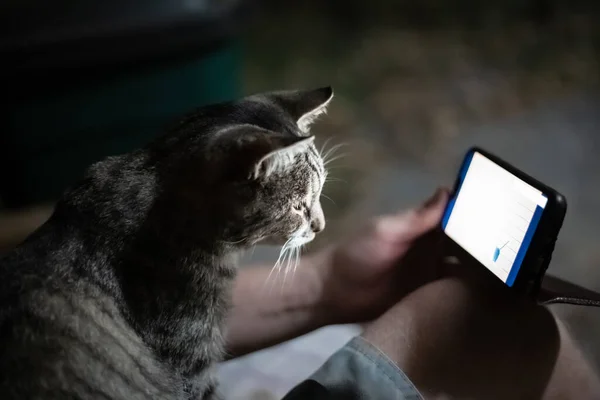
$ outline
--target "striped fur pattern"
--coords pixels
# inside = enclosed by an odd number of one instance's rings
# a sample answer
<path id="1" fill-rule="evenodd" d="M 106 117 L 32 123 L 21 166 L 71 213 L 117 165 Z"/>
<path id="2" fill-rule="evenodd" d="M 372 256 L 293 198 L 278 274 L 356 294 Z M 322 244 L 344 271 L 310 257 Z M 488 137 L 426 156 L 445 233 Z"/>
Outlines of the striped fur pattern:
<path id="1" fill-rule="evenodd" d="M 237 251 L 260 242 L 297 247 L 309 242 L 326 225 L 319 199 L 326 176 L 324 163 L 304 125 L 329 102 L 333 94 L 329 87 L 315 90 L 278 92 L 251 96 L 238 101 L 203 107 L 184 117 L 167 132 L 143 148 L 124 155 L 110 157 L 90 167 L 85 177 L 64 194 L 50 219 L 17 248 L 0 260 L 0 398 L 5 400 L 50 399 L 99 399 L 122 400 L 151 399 L 205 399 L 217 397 L 211 370 L 224 354 L 223 320 L 228 308 L 229 290 L 236 273 L 234 258 Z"/>

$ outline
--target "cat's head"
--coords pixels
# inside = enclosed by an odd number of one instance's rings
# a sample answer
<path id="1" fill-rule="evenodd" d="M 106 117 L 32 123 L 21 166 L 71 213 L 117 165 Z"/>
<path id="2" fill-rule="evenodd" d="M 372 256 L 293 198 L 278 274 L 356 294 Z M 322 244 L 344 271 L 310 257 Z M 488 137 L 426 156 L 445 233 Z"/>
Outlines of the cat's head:
<path id="1" fill-rule="evenodd" d="M 186 117 L 154 146 L 154 153 L 162 156 L 163 171 L 167 171 L 170 193 L 174 195 L 179 212 L 187 213 L 190 222 L 198 216 L 199 229 L 209 230 L 208 235 L 215 235 L 225 242 L 251 245 L 260 242 L 272 244 L 285 244 L 295 247 L 308 243 L 326 226 L 320 198 L 327 174 L 321 154 L 315 146 L 314 138 L 309 132 L 310 125 L 324 110 L 334 95 L 332 89 L 328 87 L 314 90 L 273 92 L 249 96 L 238 101 L 205 107 Z"/>

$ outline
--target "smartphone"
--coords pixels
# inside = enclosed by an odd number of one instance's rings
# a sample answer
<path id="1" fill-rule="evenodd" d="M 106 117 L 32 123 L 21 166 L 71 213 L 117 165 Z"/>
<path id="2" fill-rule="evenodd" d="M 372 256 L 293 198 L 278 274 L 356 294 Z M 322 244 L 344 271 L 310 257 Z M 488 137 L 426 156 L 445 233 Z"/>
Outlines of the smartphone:
<path id="1" fill-rule="evenodd" d="M 470 149 L 465 156 L 442 220 L 442 228 L 446 236 L 491 272 L 507 286 L 525 294 L 535 296 L 550 262 L 556 241 L 565 216 L 567 207 L 565 197 L 555 190 L 533 178 L 490 153 L 476 147 Z"/>

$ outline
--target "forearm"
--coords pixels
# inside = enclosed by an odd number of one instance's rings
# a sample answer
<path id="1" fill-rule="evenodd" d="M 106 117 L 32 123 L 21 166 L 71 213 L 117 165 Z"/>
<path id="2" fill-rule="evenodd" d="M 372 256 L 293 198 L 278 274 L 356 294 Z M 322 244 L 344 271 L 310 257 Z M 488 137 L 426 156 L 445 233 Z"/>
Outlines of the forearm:
<path id="1" fill-rule="evenodd" d="M 284 271 L 271 273 L 271 266 L 246 267 L 241 269 L 232 292 L 232 306 L 227 319 L 226 349 L 228 357 L 232 358 L 275 345 L 304 334 L 327 324 L 327 317 L 320 311 L 319 304 L 321 296 L 321 283 L 316 272 L 320 258 L 316 256 L 302 258 L 295 272 L 289 271 L 284 283 Z"/>

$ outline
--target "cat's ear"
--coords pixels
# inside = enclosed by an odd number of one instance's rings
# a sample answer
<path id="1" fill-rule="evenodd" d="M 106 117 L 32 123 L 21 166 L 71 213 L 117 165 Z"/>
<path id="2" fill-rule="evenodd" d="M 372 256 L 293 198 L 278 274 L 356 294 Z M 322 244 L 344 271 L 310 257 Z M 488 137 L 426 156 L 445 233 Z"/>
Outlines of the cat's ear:
<path id="1" fill-rule="evenodd" d="M 314 136 L 306 137 L 287 137 L 280 140 L 277 148 L 262 156 L 254 165 L 250 175 L 250 179 L 262 179 L 267 178 L 274 173 L 284 171 L 294 164 L 297 155 L 306 151 L 308 147 L 314 142 Z"/>
<path id="2" fill-rule="evenodd" d="M 307 151 L 314 141 L 314 136 L 297 136 L 289 134 L 283 134 L 265 129 L 254 125 L 246 124 L 225 127 L 216 133 L 206 150 L 207 158 L 217 165 L 224 179 L 231 180 L 261 180 L 268 177 L 277 171 L 283 172 L 295 163 L 297 155 Z"/>
<path id="3" fill-rule="evenodd" d="M 332 87 L 323 87 L 317 89 L 309 90 L 287 91 L 275 92 L 270 94 L 271 98 L 294 118 L 298 126 L 303 133 L 308 133 L 310 126 L 316 119 L 320 115 L 326 112 L 327 107 L 334 95 Z"/>

